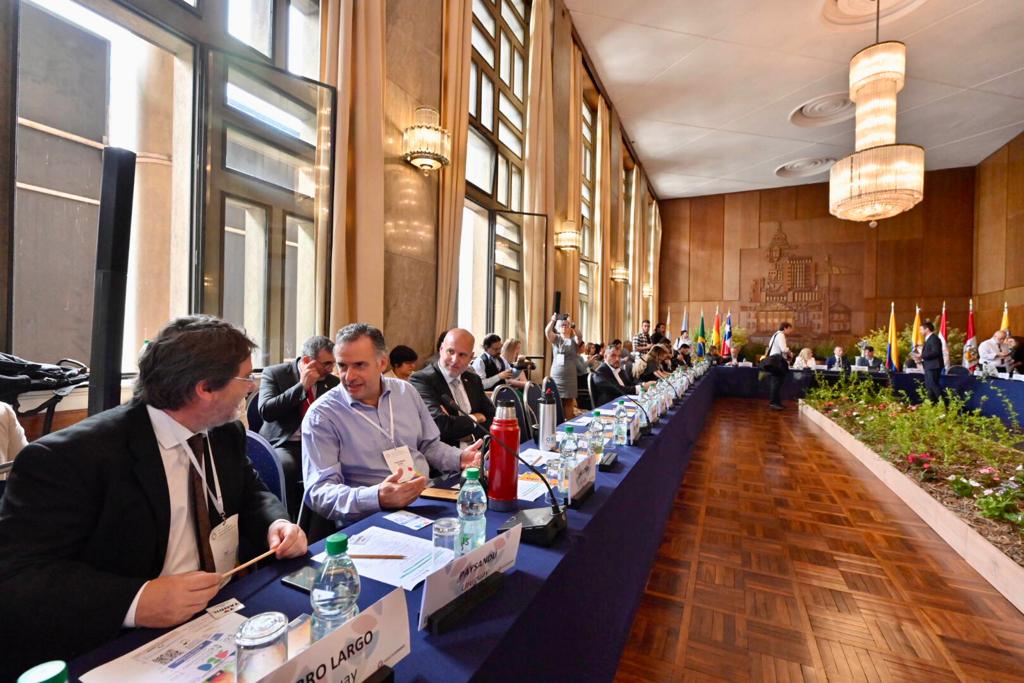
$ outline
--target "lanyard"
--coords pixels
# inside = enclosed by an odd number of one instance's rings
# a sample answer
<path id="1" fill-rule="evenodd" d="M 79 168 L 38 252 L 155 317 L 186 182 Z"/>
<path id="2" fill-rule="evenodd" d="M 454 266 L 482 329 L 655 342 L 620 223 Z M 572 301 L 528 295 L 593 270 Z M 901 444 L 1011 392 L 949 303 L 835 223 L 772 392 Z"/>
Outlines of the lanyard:
<path id="1" fill-rule="evenodd" d="M 384 435 L 390 439 L 392 445 L 396 445 L 394 434 L 394 413 L 392 408 L 391 393 L 388 396 L 388 405 L 390 417 L 390 433 L 385 431 L 378 423 L 370 419 L 364 414 L 358 410 L 353 410 L 354 413 Z"/>
<path id="2" fill-rule="evenodd" d="M 187 443 L 183 443 L 179 441 L 179 445 L 184 448 L 189 457 L 192 466 L 195 467 L 201 478 L 204 488 L 208 494 L 208 498 L 212 501 L 223 522 L 226 520 L 221 489 L 219 482 L 219 477 L 215 466 L 212 468 L 215 488 L 215 493 L 210 488 L 207 482 L 206 473 L 206 461 L 205 457 L 201 468 L 195 457 L 193 450 Z M 213 457 L 212 444 L 209 439 L 207 434 L 203 434 L 206 446 L 209 451 L 209 456 L 212 463 Z"/>

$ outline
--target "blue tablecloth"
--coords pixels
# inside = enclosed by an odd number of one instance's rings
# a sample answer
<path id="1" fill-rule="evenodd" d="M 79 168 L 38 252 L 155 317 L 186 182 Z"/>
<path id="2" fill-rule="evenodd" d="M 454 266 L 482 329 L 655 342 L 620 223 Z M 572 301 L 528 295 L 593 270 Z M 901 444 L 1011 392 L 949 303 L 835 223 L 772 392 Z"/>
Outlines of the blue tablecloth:
<path id="1" fill-rule="evenodd" d="M 621 449 L 614 471 L 597 473 L 595 493 L 577 510 L 569 511 L 567 531 L 548 549 L 522 544 L 516 564 L 499 593 L 473 611 L 457 629 L 438 637 L 413 630 L 411 654 L 396 667 L 398 681 L 527 680 L 612 680 L 679 486 L 715 396 L 715 372 L 689 390 L 684 398 L 638 446 Z M 308 559 L 274 562 L 257 572 L 227 586 L 213 603 L 235 597 L 245 604 L 244 615 L 276 609 L 292 618 L 310 610 L 308 595 L 282 585 L 279 578 L 308 563 Z M 153 639 L 164 631 L 135 629 L 71 663 L 72 676 L 78 676 Z M 350 534 L 374 525 L 430 539 L 430 526 L 416 533 L 387 521 L 379 513 L 346 528 Z M 420 500 L 408 508 L 432 519 L 456 515 L 454 503 Z M 364 578 L 359 603 L 364 608 L 390 592 L 393 587 Z M 411 625 L 416 626 L 423 585 L 406 594 Z M 493 536 L 509 514 L 487 512 L 488 537 Z M 314 553 L 322 549 L 322 542 L 311 549 Z"/>

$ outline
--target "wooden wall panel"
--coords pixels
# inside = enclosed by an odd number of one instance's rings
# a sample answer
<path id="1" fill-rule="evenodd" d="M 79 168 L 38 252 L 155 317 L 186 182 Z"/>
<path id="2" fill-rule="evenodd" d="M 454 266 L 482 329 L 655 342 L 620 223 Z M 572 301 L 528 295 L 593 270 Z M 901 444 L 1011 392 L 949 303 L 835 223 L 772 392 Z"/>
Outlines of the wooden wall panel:
<path id="1" fill-rule="evenodd" d="M 828 213 L 828 183 L 660 202 L 664 231 L 660 285 L 663 317 L 670 305 L 674 322 L 685 305 L 689 307 L 692 328 L 702 306 L 710 322 L 716 305 L 733 312 L 734 321 L 758 339 L 775 315 L 802 319 L 802 346 L 833 338 L 846 344 L 888 321 L 890 302 L 895 302 L 899 325 L 911 322 L 917 303 L 927 316 L 937 318 L 946 299 L 951 326 L 965 328 L 974 262 L 975 168 L 964 168 L 927 173 L 925 200 L 911 211 L 870 228 L 865 224 L 839 220 Z"/>
<path id="2" fill-rule="evenodd" d="M 1024 134 L 1014 139 L 1008 146 L 1007 173 L 1007 212 L 1006 235 L 1006 267 L 1005 276 L 1007 288 L 1020 287 L 1024 286 Z"/>
<path id="3" fill-rule="evenodd" d="M 978 259 L 974 263 L 974 294 L 983 294 L 1005 289 L 1005 279 L 1006 212 L 1007 208 L 1006 181 L 1006 170 L 1008 149 L 1005 145 L 978 166 L 975 229 Z"/>
<path id="4" fill-rule="evenodd" d="M 722 298 L 723 271 L 724 217 L 725 210 L 724 194 L 691 199 L 690 218 L 690 281 L 689 285 L 690 299 L 696 301 L 716 300 Z"/>

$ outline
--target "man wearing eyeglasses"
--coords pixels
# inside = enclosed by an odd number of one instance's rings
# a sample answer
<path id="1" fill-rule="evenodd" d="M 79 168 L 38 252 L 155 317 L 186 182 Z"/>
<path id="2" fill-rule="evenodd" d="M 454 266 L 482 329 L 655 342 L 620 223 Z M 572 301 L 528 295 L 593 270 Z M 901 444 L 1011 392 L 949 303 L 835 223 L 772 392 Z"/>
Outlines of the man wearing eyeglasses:
<path id="1" fill-rule="evenodd" d="M 244 427 L 237 420 L 244 397 L 256 388 L 251 375 L 253 342 L 231 324 L 208 315 L 178 318 L 165 326 L 141 355 L 134 400 L 44 437 L 26 447 L 16 458 L 0 509 L 0 641 L 5 649 L 0 661 L 0 680 L 12 680 L 18 671 L 48 659 L 69 660 L 117 636 L 123 627 L 167 628 L 181 624 L 205 608 L 218 591 L 225 572 L 237 565 L 240 537 L 257 552 L 272 548 L 280 559 L 306 554 L 306 535 L 289 521 L 283 505 L 262 483 L 246 456 Z"/>
<path id="2" fill-rule="evenodd" d="M 339 378 L 333 374 L 335 360 L 333 355 L 334 343 L 327 336 L 314 336 L 304 342 L 301 356 L 295 360 L 263 368 L 258 401 L 259 413 L 264 422 L 259 432 L 277 451 L 283 470 L 291 519 L 296 521 L 303 494 L 301 424 L 304 416 L 315 400 L 339 383 Z"/>

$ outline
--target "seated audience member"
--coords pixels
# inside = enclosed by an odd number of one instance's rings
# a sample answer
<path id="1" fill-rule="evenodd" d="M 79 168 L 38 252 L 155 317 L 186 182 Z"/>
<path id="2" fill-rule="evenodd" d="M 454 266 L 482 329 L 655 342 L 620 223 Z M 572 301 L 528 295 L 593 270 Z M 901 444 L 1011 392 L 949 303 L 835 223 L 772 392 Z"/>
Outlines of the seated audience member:
<path id="1" fill-rule="evenodd" d="M 719 350 L 717 346 L 712 344 L 708 346 L 707 359 L 712 366 L 721 364 L 723 360 L 720 354 Z"/>
<path id="2" fill-rule="evenodd" d="M 301 356 L 295 360 L 264 368 L 259 388 L 258 407 L 263 423 L 259 433 L 275 448 L 282 466 L 291 520 L 297 519 L 303 495 L 301 445 L 301 420 L 314 401 L 340 382 L 334 374 L 333 342 L 325 336 L 314 336 L 304 342 Z"/>
<path id="3" fill-rule="evenodd" d="M 308 503 L 315 512 L 339 524 L 349 523 L 379 510 L 402 508 L 417 498 L 426 486 L 430 465 L 440 471 L 453 473 L 480 463 L 480 440 L 464 451 L 441 443 L 437 427 L 415 388 L 410 383 L 381 376 L 388 361 L 384 337 L 378 328 L 360 323 L 343 327 L 336 337 L 335 355 L 342 383 L 314 405 L 303 422 L 303 462 Z M 411 458 L 414 472 L 391 470 L 387 459 L 394 451 L 406 451 Z"/>
<path id="4" fill-rule="evenodd" d="M 36 440 L 17 456 L 4 496 L 0 520 L 0 636 L 4 653 L 0 660 L 0 680 L 13 680 L 18 671 L 51 659 L 70 660 L 116 637 L 124 627 L 171 628 L 201 612 L 219 591 L 223 573 L 236 565 L 239 535 L 257 550 L 273 548 L 279 558 L 302 556 L 308 551 L 304 533 L 287 519 L 287 510 L 263 485 L 246 456 L 245 429 L 237 420 L 244 397 L 256 387 L 251 375 L 253 342 L 230 323 L 208 316 L 191 316 L 170 321 L 140 356 L 134 400 Z M 228 541 L 232 534 L 210 531 L 236 527 L 235 543 Z"/>
<path id="5" fill-rule="evenodd" d="M 814 369 L 817 363 L 815 358 L 814 358 L 812 349 L 805 347 L 799 353 L 795 360 L 794 360 L 792 368 L 795 370 Z"/>
<path id="6" fill-rule="evenodd" d="M 418 359 L 418 356 L 413 348 L 403 345 L 397 345 L 389 352 L 389 361 L 390 369 L 384 376 L 390 378 L 408 381 L 410 377 L 415 370 Z"/>
<path id="7" fill-rule="evenodd" d="M 869 345 L 864 347 L 862 356 L 856 359 L 856 365 L 866 367 L 872 372 L 881 371 L 882 369 L 882 361 L 875 356 L 875 351 L 873 347 Z"/>
<path id="8" fill-rule="evenodd" d="M 849 360 L 845 357 L 843 347 L 837 345 L 834 349 L 834 354 L 827 359 L 826 366 L 827 370 L 849 371 L 850 367 Z"/>
<path id="9" fill-rule="evenodd" d="M 480 377 L 474 372 L 468 372 L 474 343 L 474 336 L 467 330 L 456 328 L 447 332 L 441 344 L 439 360 L 418 371 L 411 376 L 410 381 L 419 393 L 440 431 L 441 441 L 450 445 L 468 444 L 489 428 L 495 412 L 494 406 L 486 395 Z"/>
<path id="10" fill-rule="evenodd" d="M 1017 337 L 1008 336 L 1004 345 L 1005 349 L 1009 352 L 1006 362 L 1007 368 L 1011 375 L 1021 372 L 1024 367 L 1024 350 Z"/>
<path id="11" fill-rule="evenodd" d="M 12 406 L 6 403 L 0 402 L 0 464 L 13 460 L 28 443 L 23 429 Z"/>
<path id="12" fill-rule="evenodd" d="M 744 361 L 742 354 L 742 349 L 738 347 L 730 347 L 730 355 L 728 359 L 725 364 L 734 367 L 738 367 L 740 362 Z"/>
<path id="13" fill-rule="evenodd" d="M 693 368 L 693 362 L 691 354 L 691 349 L 689 343 L 684 343 L 677 349 L 677 356 L 681 365 L 687 368 Z"/>
<path id="14" fill-rule="evenodd" d="M 529 372 L 535 369 L 535 365 L 521 353 L 522 347 L 522 342 L 517 339 L 511 338 L 505 341 L 502 347 L 502 357 L 511 369 L 512 367 L 513 375 L 505 382 L 520 392 L 524 389 L 529 376 Z"/>
<path id="15" fill-rule="evenodd" d="M 609 344 L 604 349 L 603 363 L 592 374 L 591 384 L 594 395 L 592 399 L 595 406 L 603 405 L 623 394 L 635 394 L 638 384 L 624 372 L 621 363 L 621 346 Z"/>
<path id="16" fill-rule="evenodd" d="M 634 349 L 638 353 L 643 354 L 648 353 L 652 344 L 650 333 L 651 324 L 649 320 L 643 320 L 641 324 L 641 330 L 633 336 L 632 341 L 631 353 Z"/>
<path id="17" fill-rule="evenodd" d="M 915 345 L 905 359 L 903 369 L 905 371 L 919 369 L 919 364 L 917 360 L 914 356 L 920 353 L 921 349 Z"/>
<path id="18" fill-rule="evenodd" d="M 654 345 L 645 357 L 645 366 L 637 381 L 641 383 L 653 382 L 666 376 L 666 374 L 662 368 L 662 363 L 664 359 L 668 354 L 664 347 L 658 345 Z"/>
<path id="19" fill-rule="evenodd" d="M 1011 354 L 1004 345 L 1008 335 L 1005 330 L 997 330 L 990 339 L 983 341 L 978 348 L 979 357 L 981 365 L 1002 372 L 1006 370 L 1007 360 Z"/>
<path id="20" fill-rule="evenodd" d="M 661 348 L 660 359 L 660 370 L 664 373 L 666 377 L 674 370 L 673 357 L 674 353 L 671 348 L 667 340 L 666 339 L 656 345 Z"/>
<path id="21" fill-rule="evenodd" d="M 484 390 L 489 391 L 495 387 L 506 383 L 514 374 L 512 367 L 500 354 L 503 346 L 501 337 L 496 334 L 488 334 L 484 339 L 482 345 L 483 353 L 479 354 L 471 363 L 471 367 L 481 379 Z"/>
<path id="22" fill-rule="evenodd" d="M 682 329 L 679 336 L 676 339 L 673 346 L 677 351 L 684 345 L 690 346 L 691 342 L 688 333 L 687 329 Z"/>

